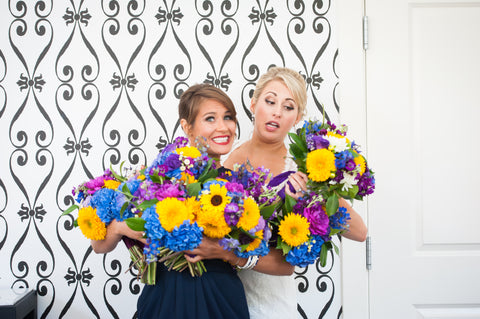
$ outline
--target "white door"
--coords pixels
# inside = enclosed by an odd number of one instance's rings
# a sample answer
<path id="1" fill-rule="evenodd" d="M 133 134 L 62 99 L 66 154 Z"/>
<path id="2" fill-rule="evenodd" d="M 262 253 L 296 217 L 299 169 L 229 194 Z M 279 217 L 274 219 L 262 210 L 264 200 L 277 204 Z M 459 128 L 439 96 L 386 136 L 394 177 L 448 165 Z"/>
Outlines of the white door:
<path id="1" fill-rule="evenodd" d="M 480 318 L 480 174 L 480 1 L 448 1 L 366 0 L 366 11 L 369 21 L 369 47 L 366 54 L 367 118 L 368 159 L 376 172 L 376 191 L 369 203 L 369 227 L 372 240 L 372 268 L 369 274 L 369 306 L 371 319 L 442 318 Z"/>

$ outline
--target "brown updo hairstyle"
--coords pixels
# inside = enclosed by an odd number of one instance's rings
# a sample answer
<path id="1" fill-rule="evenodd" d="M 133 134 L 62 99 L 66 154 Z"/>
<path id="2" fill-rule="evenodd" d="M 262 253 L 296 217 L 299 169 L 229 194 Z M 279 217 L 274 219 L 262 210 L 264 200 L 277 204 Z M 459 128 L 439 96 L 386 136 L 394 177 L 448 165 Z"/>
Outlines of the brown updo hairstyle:
<path id="1" fill-rule="evenodd" d="M 214 99 L 226 107 L 235 123 L 237 122 L 236 115 L 236 111 L 232 101 L 224 91 L 210 84 L 203 83 L 201 84 L 196 84 L 189 87 L 180 97 L 178 109 L 179 119 L 185 119 L 188 125 L 192 127 L 199 112 L 199 105 L 205 100 Z"/>

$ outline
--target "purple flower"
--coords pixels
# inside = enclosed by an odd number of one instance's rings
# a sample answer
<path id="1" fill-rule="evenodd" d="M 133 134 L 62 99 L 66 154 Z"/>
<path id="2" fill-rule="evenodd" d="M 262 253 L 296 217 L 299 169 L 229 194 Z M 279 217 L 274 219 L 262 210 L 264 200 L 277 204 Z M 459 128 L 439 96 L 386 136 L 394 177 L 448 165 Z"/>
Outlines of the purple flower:
<path id="1" fill-rule="evenodd" d="M 356 167 L 356 165 L 354 161 L 352 160 L 348 160 L 345 165 L 345 169 L 348 171 L 351 171 L 355 169 Z"/>
<path id="2" fill-rule="evenodd" d="M 239 209 L 238 205 L 235 203 L 230 203 L 226 205 L 224 215 L 226 223 L 230 226 L 234 226 L 238 223 L 239 217 L 238 215 Z"/>
<path id="3" fill-rule="evenodd" d="M 238 183 L 232 182 L 227 182 L 225 186 L 229 192 L 235 192 L 243 194 L 244 189 L 242 185 Z"/>
<path id="4" fill-rule="evenodd" d="M 357 183 L 359 190 L 357 194 L 360 196 L 364 196 L 369 195 L 373 193 L 375 188 L 375 179 L 370 170 L 366 168 L 366 170 Z"/>
<path id="5" fill-rule="evenodd" d="M 181 166 L 181 162 L 179 159 L 179 154 L 173 153 L 172 153 L 165 159 L 165 163 L 164 164 L 168 167 L 168 171 L 177 169 L 178 168 Z"/>
<path id="6" fill-rule="evenodd" d="M 305 208 L 303 212 L 303 216 L 306 217 L 310 224 L 310 230 L 312 234 L 317 235 L 324 235 L 330 233 L 329 224 L 329 218 L 325 211 L 320 203 L 316 203 L 310 207 Z"/>
<path id="7" fill-rule="evenodd" d="M 319 149 L 323 149 L 328 148 L 328 147 L 330 143 L 327 139 L 325 139 L 321 136 L 311 134 L 306 136 L 306 141 L 308 149 L 313 150 Z"/>
<path id="8" fill-rule="evenodd" d="M 179 186 L 174 184 L 166 183 L 165 184 L 159 185 L 155 193 L 155 198 L 156 198 L 160 201 L 168 197 L 173 197 L 177 198 L 182 197 L 185 193 L 183 190 L 179 189 Z"/>
<path id="9" fill-rule="evenodd" d="M 218 243 L 225 249 L 228 250 L 232 250 L 238 248 L 240 245 L 239 241 L 233 238 L 227 238 L 223 237 L 225 238 L 220 239 Z"/>

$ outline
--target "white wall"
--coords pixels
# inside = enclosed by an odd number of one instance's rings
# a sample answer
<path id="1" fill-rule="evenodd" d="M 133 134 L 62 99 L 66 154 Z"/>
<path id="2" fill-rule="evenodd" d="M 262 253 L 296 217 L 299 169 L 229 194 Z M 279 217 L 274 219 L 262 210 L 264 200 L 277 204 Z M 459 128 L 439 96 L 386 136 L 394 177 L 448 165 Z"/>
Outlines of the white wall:
<path id="1" fill-rule="evenodd" d="M 280 2 L 228 1 L 181 1 L 37 1 L 37 8 L 34 3 L 10 0 L 0 2 L 0 258 L 0 287 L 29 287 L 38 291 L 39 318 L 133 317 L 140 288 L 133 273 L 128 271 L 129 259 L 126 249 L 120 246 L 113 252 L 104 256 L 94 254 L 78 229 L 71 229 L 72 217 L 60 217 L 61 212 L 72 203 L 71 188 L 89 178 L 98 175 L 112 162 L 116 168 L 121 161 L 137 166 L 148 162 L 162 146 L 179 134 L 176 109 L 179 93 L 190 85 L 209 79 L 226 91 L 236 104 L 240 121 L 239 139 L 248 138 L 251 125 L 248 116 L 249 94 L 259 76 L 272 64 L 291 67 L 305 75 L 308 83 L 308 116 L 320 118 L 322 102 L 333 121 L 338 118 L 337 91 L 338 81 L 335 6 L 333 1 Z M 342 311 L 339 259 L 335 257 L 324 270 L 311 266 L 306 277 L 300 270 L 297 279 L 299 291 L 299 318 L 337 318 Z M 183 70 L 175 72 L 176 65 L 181 65 Z"/>

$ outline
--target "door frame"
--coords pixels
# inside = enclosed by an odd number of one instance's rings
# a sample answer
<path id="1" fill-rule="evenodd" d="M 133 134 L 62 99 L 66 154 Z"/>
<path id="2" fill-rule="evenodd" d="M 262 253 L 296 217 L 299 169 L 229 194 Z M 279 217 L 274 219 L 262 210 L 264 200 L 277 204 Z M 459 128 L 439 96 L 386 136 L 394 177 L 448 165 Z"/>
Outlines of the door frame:
<path id="1" fill-rule="evenodd" d="M 340 122 L 348 125 L 348 135 L 358 143 L 368 158 L 367 129 L 366 62 L 366 52 L 363 47 L 363 17 L 365 16 L 366 0 L 360 1 L 339 0 L 337 4 L 337 13 L 336 24 L 339 53 L 338 67 L 339 85 Z M 369 273 L 366 267 L 366 242 L 356 242 L 343 238 L 342 245 L 342 285 L 343 319 L 369 319 Z M 368 198 L 362 202 L 354 201 L 354 208 L 362 216 L 368 228 Z"/>

